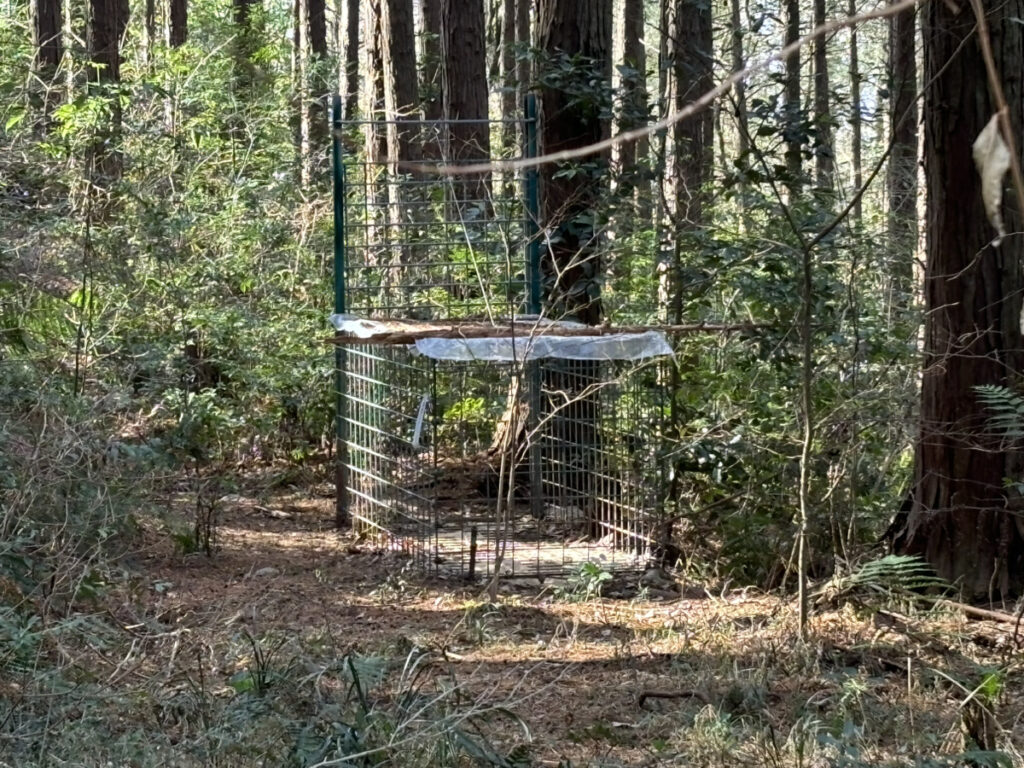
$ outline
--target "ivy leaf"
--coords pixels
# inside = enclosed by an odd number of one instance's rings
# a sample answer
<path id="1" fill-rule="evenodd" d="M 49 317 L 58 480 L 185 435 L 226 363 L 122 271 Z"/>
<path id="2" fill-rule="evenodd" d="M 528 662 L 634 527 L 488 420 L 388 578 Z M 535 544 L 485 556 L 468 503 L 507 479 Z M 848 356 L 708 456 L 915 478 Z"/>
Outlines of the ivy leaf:
<path id="1" fill-rule="evenodd" d="M 998 247 L 1006 234 L 1005 227 L 1000 209 L 1002 198 L 1002 180 L 1010 166 L 1010 152 L 1000 132 L 998 114 L 995 114 L 975 140 L 973 147 L 973 157 L 982 182 L 982 195 L 986 212 L 990 222 L 997 231 L 997 236 L 992 242 L 993 247 Z"/>

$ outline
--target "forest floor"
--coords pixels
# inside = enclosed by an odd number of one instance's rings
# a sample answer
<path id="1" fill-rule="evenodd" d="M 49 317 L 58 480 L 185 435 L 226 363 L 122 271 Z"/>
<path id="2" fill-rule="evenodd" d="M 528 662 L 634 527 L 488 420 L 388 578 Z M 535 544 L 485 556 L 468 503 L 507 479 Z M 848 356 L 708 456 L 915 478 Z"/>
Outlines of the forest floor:
<path id="1" fill-rule="evenodd" d="M 695 584 L 644 589 L 635 574 L 605 583 L 602 598 L 582 600 L 578 582 L 525 580 L 503 583 L 496 605 L 481 597 L 482 586 L 418 579 L 398 553 L 377 552 L 331 528 L 333 501 L 327 487 L 222 498 L 213 554 L 183 554 L 163 529 L 144 527 L 141 544 L 126 563 L 133 576 L 105 596 L 104 610 L 124 633 L 120 644 L 78 646 L 75 662 L 103 682 L 111 700 L 135 702 L 129 711 L 117 706 L 119 729 L 142 728 L 178 755 L 153 764 L 276 765 L 274 740 L 290 740 L 292 761 L 312 766 L 332 754 L 324 745 L 341 743 L 337 724 L 355 722 L 366 745 L 408 743 L 408 755 L 440 748 L 446 730 L 465 732 L 480 746 L 477 763 L 428 761 L 414 764 L 502 764 L 497 755 L 510 756 L 508 766 L 783 766 L 962 765 L 964 752 L 986 747 L 1004 752 L 987 765 L 1024 765 L 1024 658 L 1012 625 L 966 620 L 956 612 L 905 606 L 821 608 L 812 615 L 810 642 L 799 642 L 794 602 L 751 590 Z M 245 709 L 246 724 L 231 702 L 256 694 L 266 706 Z M 416 713 L 403 708 L 402 695 L 415 687 L 421 695 Z M 413 765 L 390 750 L 390 761 L 347 764 Z"/>

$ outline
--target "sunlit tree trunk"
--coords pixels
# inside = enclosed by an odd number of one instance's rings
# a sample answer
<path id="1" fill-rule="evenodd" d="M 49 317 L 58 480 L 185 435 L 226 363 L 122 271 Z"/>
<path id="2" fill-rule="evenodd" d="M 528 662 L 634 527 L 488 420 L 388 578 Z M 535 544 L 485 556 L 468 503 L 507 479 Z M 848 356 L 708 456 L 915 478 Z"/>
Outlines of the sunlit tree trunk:
<path id="1" fill-rule="evenodd" d="M 1024 592 L 1024 503 L 1017 483 L 1024 475 L 1024 453 L 1019 439 L 1006 438 L 993 427 L 975 389 L 982 385 L 1003 385 L 1019 390 L 1024 361 L 1021 314 L 1024 286 L 1024 237 L 1013 233 L 997 248 L 991 245 L 994 233 L 985 213 L 979 176 L 972 156 L 972 144 L 996 110 L 989 90 L 972 7 L 936 2 L 921 6 L 924 48 L 925 118 L 924 154 L 927 189 L 924 358 L 913 504 L 905 527 L 894 539 L 899 552 L 924 556 L 941 576 L 956 584 L 968 598 L 1007 599 Z M 1024 59 L 1024 0 L 985 4 L 996 68 L 999 73 L 1020 72 Z M 1013 135 L 1019 138 L 1024 128 L 1024 83 L 1020 77 L 1003 77 Z M 1019 233 L 1023 223 L 1015 199 L 1003 206 L 1008 232 Z"/>

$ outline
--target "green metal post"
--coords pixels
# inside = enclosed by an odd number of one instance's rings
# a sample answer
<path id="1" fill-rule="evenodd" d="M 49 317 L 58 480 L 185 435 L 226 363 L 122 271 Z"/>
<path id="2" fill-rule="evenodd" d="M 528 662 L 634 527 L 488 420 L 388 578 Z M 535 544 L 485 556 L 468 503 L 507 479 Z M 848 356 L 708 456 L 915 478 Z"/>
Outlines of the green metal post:
<path id="1" fill-rule="evenodd" d="M 334 284 L 334 313 L 341 314 L 346 313 L 345 255 L 345 175 L 342 154 L 342 104 L 340 95 L 334 94 L 332 102 L 332 156 L 334 235 L 334 255 L 333 262 Z M 346 358 L 344 345 L 335 345 L 335 371 L 336 505 L 335 524 L 337 528 L 348 528 L 352 522 L 349 507 L 348 468 L 348 433 Z"/>
<path id="2" fill-rule="evenodd" d="M 526 170 L 525 179 L 525 230 L 527 249 L 526 277 L 528 290 L 527 303 L 527 313 L 538 315 L 541 311 L 541 285 L 539 224 L 540 216 L 538 171 L 536 167 L 531 167 Z M 524 126 L 525 145 L 524 150 L 525 157 L 530 158 L 536 157 L 538 153 L 538 128 L 536 94 L 526 94 L 524 108 L 525 113 Z"/>
<path id="3" fill-rule="evenodd" d="M 525 211 L 524 232 L 526 239 L 526 259 L 525 270 L 527 285 L 527 313 L 537 316 L 542 312 L 540 254 L 540 217 L 538 172 L 536 167 L 531 167 L 526 170 L 524 181 Z M 531 436 L 528 450 L 531 515 L 536 519 L 544 518 L 541 440 L 537 428 L 542 417 L 542 385 L 540 365 L 536 360 L 525 364 L 528 381 L 529 400 L 528 425 Z M 537 106 L 535 94 L 526 94 L 524 106 L 524 157 L 531 158 L 538 156 L 538 143 Z"/>

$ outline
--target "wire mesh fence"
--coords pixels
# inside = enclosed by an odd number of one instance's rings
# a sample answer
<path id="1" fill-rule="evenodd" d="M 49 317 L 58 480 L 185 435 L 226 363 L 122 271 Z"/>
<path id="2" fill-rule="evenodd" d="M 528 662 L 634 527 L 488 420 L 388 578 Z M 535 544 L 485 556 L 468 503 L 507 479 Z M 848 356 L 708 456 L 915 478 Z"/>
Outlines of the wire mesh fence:
<path id="1" fill-rule="evenodd" d="M 590 560 L 610 569 L 641 567 L 654 542 L 661 484 L 658 433 L 663 375 L 658 364 L 586 359 L 435 359 L 407 347 L 372 342 L 337 347 L 339 455 L 338 514 L 380 545 L 407 551 L 426 570 L 470 576 L 499 572 L 514 576 L 556 573 Z M 343 314 L 403 321 L 504 320 L 539 309 L 539 247 L 535 175 L 502 175 L 451 177 L 428 173 L 423 166 L 452 158 L 481 157 L 480 148 L 456 145 L 468 124 L 478 144 L 484 131 L 493 147 L 506 146 L 510 125 L 483 121 L 433 122 L 336 123 L 336 221 L 340 228 L 336 261 L 336 309 Z M 413 161 L 398 163 L 378 145 L 387 138 Z M 533 146 L 534 121 L 526 119 L 518 127 L 524 147 Z"/>

